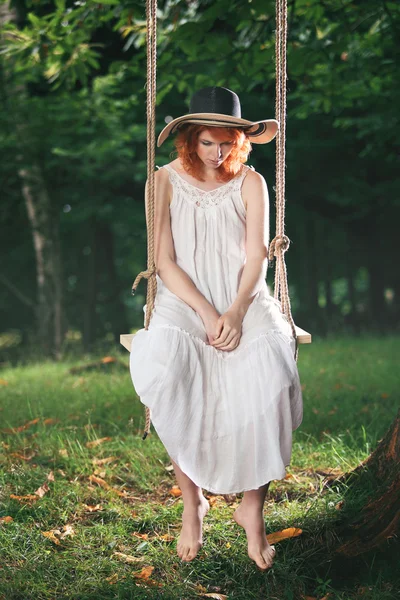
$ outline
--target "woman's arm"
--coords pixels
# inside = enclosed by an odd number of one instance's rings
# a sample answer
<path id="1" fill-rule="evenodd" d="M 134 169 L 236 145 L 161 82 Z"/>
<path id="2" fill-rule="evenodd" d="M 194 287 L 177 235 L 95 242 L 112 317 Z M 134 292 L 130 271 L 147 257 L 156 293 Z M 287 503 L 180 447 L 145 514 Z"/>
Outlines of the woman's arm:
<path id="1" fill-rule="evenodd" d="M 215 310 L 205 297 L 197 288 L 192 280 L 186 272 L 177 265 L 171 229 L 169 204 L 172 193 L 172 187 L 169 179 L 169 175 L 166 169 L 160 169 L 154 173 L 155 181 L 155 204 L 154 227 L 155 261 L 157 273 L 169 290 L 181 299 L 200 315 L 200 318 L 207 313 L 210 309 Z M 145 191 L 146 219 L 147 221 L 147 198 L 148 182 L 146 181 Z"/>
<path id="2" fill-rule="evenodd" d="M 265 282 L 268 263 L 269 225 L 269 198 L 267 186 L 264 177 L 256 171 L 249 171 L 244 179 L 242 187 L 242 196 L 247 206 L 246 221 L 246 262 L 243 269 L 236 299 L 230 307 L 236 309 L 244 316 L 255 296 L 262 288 Z"/>

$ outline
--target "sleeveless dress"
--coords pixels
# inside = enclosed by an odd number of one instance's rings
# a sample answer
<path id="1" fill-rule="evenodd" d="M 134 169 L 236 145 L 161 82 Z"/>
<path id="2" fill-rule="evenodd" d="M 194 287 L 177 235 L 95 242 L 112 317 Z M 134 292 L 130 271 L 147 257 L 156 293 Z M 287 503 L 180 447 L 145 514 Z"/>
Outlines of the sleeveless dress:
<path id="1" fill-rule="evenodd" d="M 293 432 L 302 422 L 303 404 L 300 380 L 294 355 L 295 343 L 288 320 L 281 312 L 280 303 L 271 296 L 266 281 L 251 303 L 243 320 L 240 344 L 232 351 L 218 350 L 209 344 L 204 325 L 198 313 L 166 287 L 157 273 L 157 290 L 154 307 L 148 330 L 140 329 L 133 337 L 130 356 L 130 372 L 134 388 L 142 403 L 150 408 L 153 426 L 169 455 L 194 483 L 212 493 L 227 494 L 256 489 L 271 480 L 284 478 L 291 458 Z M 241 196 L 242 181 L 251 167 L 243 165 L 239 174 L 227 183 L 211 191 L 205 191 L 187 182 L 171 165 L 165 165 L 173 188 L 173 195 L 170 207 L 171 227 L 177 263 L 190 277 L 199 290 L 222 316 L 236 298 L 241 275 L 245 262 L 246 209 Z"/>

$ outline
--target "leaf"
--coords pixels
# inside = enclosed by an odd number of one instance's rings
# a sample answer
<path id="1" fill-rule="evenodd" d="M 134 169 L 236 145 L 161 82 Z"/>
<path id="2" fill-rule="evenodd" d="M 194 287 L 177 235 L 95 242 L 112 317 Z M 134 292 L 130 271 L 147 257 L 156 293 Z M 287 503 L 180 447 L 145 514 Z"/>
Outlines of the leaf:
<path id="1" fill-rule="evenodd" d="M 110 356 L 106 356 L 101 359 L 101 363 L 106 364 L 112 363 L 116 362 L 116 359 L 114 357 Z"/>
<path id="2" fill-rule="evenodd" d="M 47 484 L 48 483 L 45 483 L 35 491 L 35 495 L 36 494 L 41 498 L 48 492 L 50 488 L 49 487 Z"/>
<path id="3" fill-rule="evenodd" d="M 173 541 L 175 539 L 173 535 L 167 533 L 167 534 L 160 535 L 157 539 L 159 539 L 168 542 Z"/>
<path id="4" fill-rule="evenodd" d="M 10 494 L 9 498 L 14 499 L 20 502 L 36 502 L 39 498 L 38 496 L 33 494 L 21 496 Z"/>
<path id="5" fill-rule="evenodd" d="M 41 532 L 43 536 L 47 537 L 49 539 L 55 543 L 55 544 L 59 545 L 60 543 L 59 539 L 56 536 L 53 531 L 48 531 L 50 532 Z"/>
<path id="6" fill-rule="evenodd" d="M 13 517 L 9 516 L 3 516 L 5 517 L 0 517 L 0 524 L 3 523 L 9 523 L 13 521 L 14 520 Z"/>
<path id="7" fill-rule="evenodd" d="M 114 456 L 108 456 L 110 457 L 102 458 L 103 459 L 94 458 L 92 459 L 92 463 L 95 465 L 101 466 L 105 464 L 108 464 L 113 461 L 118 460 L 118 457 Z"/>
<path id="8" fill-rule="evenodd" d="M 5 379 L 0 378 L 0 385 L 5 386 L 9 385 L 8 384 L 8 380 L 7 382 Z"/>
<path id="9" fill-rule="evenodd" d="M 53 529 L 49 531 L 40 533 L 55 543 L 59 545 L 60 543 L 59 539 L 63 539 L 68 536 L 72 536 L 76 535 L 76 534 L 71 524 L 67 524 L 63 526 L 61 531 L 58 529 Z"/>
<path id="10" fill-rule="evenodd" d="M 177 485 L 175 485 L 171 488 L 170 493 L 170 494 L 176 497 L 180 497 L 182 494 L 182 493 L 180 489 Z"/>
<path id="11" fill-rule="evenodd" d="M 228 600 L 228 596 L 223 594 L 215 593 L 204 593 L 206 594 L 201 594 L 202 597 L 206 597 L 215 599 L 216 600 Z"/>
<path id="12" fill-rule="evenodd" d="M 54 424 L 59 422 L 59 419 L 52 418 L 48 418 L 43 421 L 44 426 L 45 425 L 49 425 Z"/>
<path id="13" fill-rule="evenodd" d="M 137 537 L 141 539 L 147 540 L 148 538 L 148 534 L 146 533 L 143 534 L 134 532 L 131 535 L 135 537 Z"/>
<path id="14" fill-rule="evenodd" d="M 84 503 L 81 505 L 89 512 L 96 512 L 100 510 L 102 510 L 102 508 L 100 504 L 92 505 L 88 505 Z"/>
<path id="15" fill-rule="evenodd" d="M 133 563 L 140 562 L 146 559 L 144 558 L 146 557 L 136 557 L 119 552 L 114 552 L 113 555 L 123 562 L 128 563 Z"/>
<path id="16" fill-rule="evenodd" d="M 108 437 L 101 438 L 95 439 L 97 440 L 90 441 L 85 444 L 87 448 L 95 447 L 103 443 L 112 439 L 111 437 L 107 436 Z"/>
<path id="17" fill-rule="evenodd" d="M 296 537 L 302 534 L 302 529 L 292 527 L 290 528 L 284 529 L 280 531 L 271 533 L 267 535 L 267 539 L 270 544 L 279 542 L 285 539 L 289 538 Z"/>
<path id="18" fill-rule="evenodd" d="M 154 566 L 146 566 L 148 567 L 143 567 L 143 569 L 139 572 L 133 573 L 133 576 L 138 579 L 147 580 L 149 579 L 151 575 L 154 570 Z"/>

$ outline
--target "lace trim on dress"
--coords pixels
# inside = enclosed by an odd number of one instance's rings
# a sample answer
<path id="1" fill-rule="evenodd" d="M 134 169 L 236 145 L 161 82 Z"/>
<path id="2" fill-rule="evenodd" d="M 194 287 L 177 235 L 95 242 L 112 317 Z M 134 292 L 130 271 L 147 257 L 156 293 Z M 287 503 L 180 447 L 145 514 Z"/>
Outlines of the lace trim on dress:
<path id="1" fill-rule="evenodd" d="M 240 185 L 245 175 L 250 167 L 246 168 L 242 168 L 242 172 L 225 184 L 213 190 L 203 190 L 191 184 L 181 177 L 173 168 L 168 165 L 164 165 L 170 175 L 170 179 L 177 189 L 185 193 L 185 197 L 199 208 L 206 209 L 218 206 L 228 197 L 232 189 L 239 189 Z"/>
<path id="2" fill-rule="evenodd" d="M 155 330 L 161 328 L 167 328 L 176 330 L 188 336 L 210 350 L 216 351 L 216 355 L 219 359 L 226 360 L 231 359 L 240 354 L 251 345 L 258 340 L 264 337 L 267 337 L 272 334 L 279 334 L 290 346 L 292 338 L 286 334 L 280 329 L 271 329 L 256 336 L 250 340 L 244 345 L 231 351 L 227 351 L 219 350 L 207 343 L 197 336 L 178 326 L 170 324 L 163 325 L 158 325 L 153 328 L 149 328 L 148 331 Z"/>

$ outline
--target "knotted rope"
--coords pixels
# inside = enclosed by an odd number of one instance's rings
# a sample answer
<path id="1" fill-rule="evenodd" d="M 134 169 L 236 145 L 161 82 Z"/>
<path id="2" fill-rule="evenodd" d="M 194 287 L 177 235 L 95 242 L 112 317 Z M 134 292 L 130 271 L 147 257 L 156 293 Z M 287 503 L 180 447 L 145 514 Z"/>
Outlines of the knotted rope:
<path id="1" fill-rule="evenodd" d="M 275 54 L 276 76 L 276 102 L 275 106 L 276 120 L 281 124 L 276 139 L 276 236 L 269 244 L 269 262 L 276 258 L 274 289 L 274 298 L 281 302 L 282 313 L 286 316 L 291 327 L 295 342 L 295 357 L 296 363 L 298 358 L 298 341 L 294 322 L 292 316 L 288 289 L 287 276 L 284 254 L 290 246 L 290 239 L 284 234 L 285 226 L 285 150 L 286 128 L 286 82 L 287 76 L 286 69 L 287 63 L 286 59 L 287 53 L 287 0 L 276 0 L 276 33 Z"/>
<path id="2" fill-rule="evenodd" d="M 155 257 L 154 231 L 155 195 L 155 182 L 154 178 L 155 166 L 155 118 L 156 96 L 156 72 L 157 22 L 157 0 L 146 0 L 146 33 L 147 55 L 147 96 L 146 100 L 147 110 L 147 183 L 146 188 L 147 210 L 147 270 L 138 274 L 131 288 L 133 296 L 142 277 L 148 279 L 144 329 L 148 329 L 154 305 L 157 288 Z M 150 431 L 151 416 L 150 409 L 145 407 L 145 425 L 143 441 Z"/>

